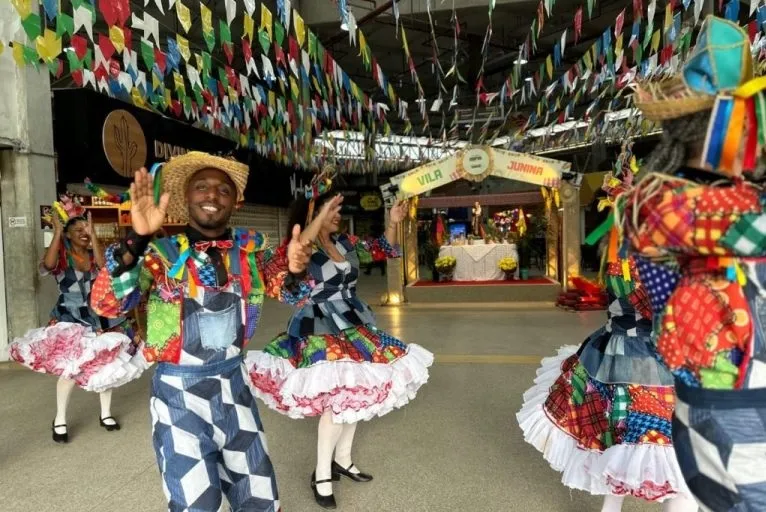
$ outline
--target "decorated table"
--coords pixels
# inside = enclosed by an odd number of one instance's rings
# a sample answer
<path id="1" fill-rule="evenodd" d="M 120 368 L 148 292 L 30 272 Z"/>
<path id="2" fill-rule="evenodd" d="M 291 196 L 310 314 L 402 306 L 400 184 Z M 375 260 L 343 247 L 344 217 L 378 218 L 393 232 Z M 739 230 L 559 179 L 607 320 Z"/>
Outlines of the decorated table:
<path id="1" fill-rule="evenodd" d="M 446 245 L 441 247 L 439 251 L 439 257 L 452 256 L 456 261 L 454 276 L 454 281 L 481 281 L 504 280 L 504 273 L 499 267 L 500 259 L 511 256 L 518 262 L 520 258 L 515 244 L 474 244 L 472 245 Z M 518 279 L 519 273 L 518 267 L 514 277 Z"/>

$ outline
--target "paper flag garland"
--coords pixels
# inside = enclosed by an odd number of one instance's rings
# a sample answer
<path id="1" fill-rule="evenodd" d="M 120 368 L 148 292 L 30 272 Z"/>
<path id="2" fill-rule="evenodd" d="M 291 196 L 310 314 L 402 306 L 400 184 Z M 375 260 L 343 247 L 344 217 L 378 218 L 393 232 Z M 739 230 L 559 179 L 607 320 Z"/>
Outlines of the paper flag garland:
<path id="1" fill-rule="evenodd" d="M 261 6 L 261 22 L 260 29 L 267 31 L 269 43 L 273 38 L 273 23 L 272 14 L 266 5 L 262 3 Z"/>

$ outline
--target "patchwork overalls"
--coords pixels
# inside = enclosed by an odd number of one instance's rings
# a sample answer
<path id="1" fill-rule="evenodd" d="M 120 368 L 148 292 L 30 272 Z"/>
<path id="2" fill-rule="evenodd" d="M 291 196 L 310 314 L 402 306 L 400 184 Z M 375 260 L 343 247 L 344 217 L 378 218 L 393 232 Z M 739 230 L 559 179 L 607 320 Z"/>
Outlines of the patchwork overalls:
<path id="1" fill-rule="evenodd" d="M 242 265 L 236 247 L 229 249 L 229 283 L 217 288 L 213 264 L 198 269 L 189 259 L 186 264 L 186 279 L 182 279 L 182 344 L 178 364 L 160 363 L 152 381 L 151 411 L 153 430 L 153 442 L 171 512 L 214 512 L 221 510 L 223 493 L 235 512 L 276 512 L 280 509 L 274 470 L 269 457 L 262 425 L 242 362 L 241 351 L 244 343 L 254 332 L 261 306 L 245 305 L 245 294 Z M 162 318 L 157 315 L 148 322 L 161 322 Z"/>
<path id="2" fill-rule="evenodd" d="M 734 390 L 703 389 L 689 386 L 676 378 L 677 401 L 673 425 L 673 441 L 679 463 L 689 488 L 703 509 L 718 512 L 753 512 L 766 510 L 766 261 L 744 262 L 748 281 L 744 288 L 753 324 L 753 337 L 750 353 L 745 356 L 749 361 L 742 389 Z"/>

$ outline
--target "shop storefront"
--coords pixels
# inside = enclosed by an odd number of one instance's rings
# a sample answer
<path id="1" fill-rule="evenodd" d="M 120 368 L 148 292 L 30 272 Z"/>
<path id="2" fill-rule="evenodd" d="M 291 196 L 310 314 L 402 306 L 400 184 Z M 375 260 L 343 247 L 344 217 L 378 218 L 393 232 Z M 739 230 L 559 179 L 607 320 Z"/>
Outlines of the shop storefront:
<path id="1" fill-rule="evenodd" d="M 232 156 L 250 165 L 250 176 L 245 195 L 245 204 L 232 218 L 232 225 L 251 227 L 268 234 L 274 244 L 282 237 L 286 229 L 288 205 L 294 196 L 291 184 L 310 181 L 310 174 L 283 167 L 252 152 L 237 149 L 234 142 L 181 122 L 119 101 L 86 89 L 54 90 L 54 141 L 57 157 L 57 187 L 61 193 L 66 190 L 77 194 L 88 195 L 83 184 L 86 178 L 111 191 L 119 192 L 129 186 L 133 172 L 140 167 L 167 160 L 174 156 L 194 150 Z M 117 237 L 130 221 L 124 213 L 103 204 L 94 209 L 94 217 L 106 239 Z M 168 232 L 177 227 L 169 218 Z"/>

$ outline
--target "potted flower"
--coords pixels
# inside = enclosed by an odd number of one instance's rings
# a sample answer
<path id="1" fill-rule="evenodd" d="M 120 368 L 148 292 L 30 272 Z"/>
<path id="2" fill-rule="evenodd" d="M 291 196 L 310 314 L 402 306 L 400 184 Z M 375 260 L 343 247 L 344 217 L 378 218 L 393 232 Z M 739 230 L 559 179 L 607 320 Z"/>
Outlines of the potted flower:
<path id="1" fill-rule="evenodd" d="M 438 258 L 435 263 L 435 266 L 440 276 L 440 281 L 452 281 L 456 264 L 456 258 L 451 256 L 444 256 Z"/>
<path id="2" fill-rule="evenodd" d="M 503 258 L 499 262 L 499 266 L 500 270 L 504 272 L 506 280 L 510 280 L 514 279 L 514 275 L 516 270 L 518 266 L 516 259 L 512 257 L 508 256 Z"/>

